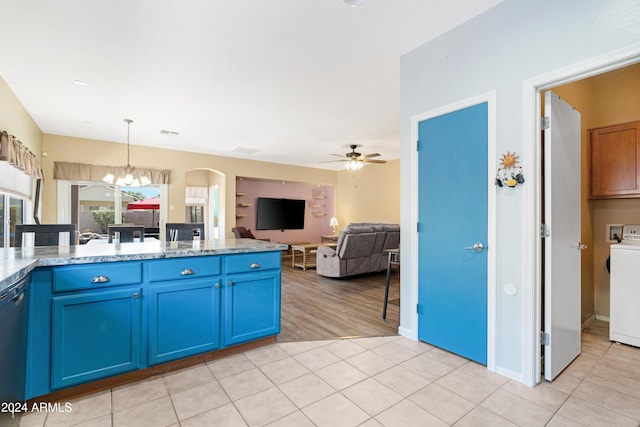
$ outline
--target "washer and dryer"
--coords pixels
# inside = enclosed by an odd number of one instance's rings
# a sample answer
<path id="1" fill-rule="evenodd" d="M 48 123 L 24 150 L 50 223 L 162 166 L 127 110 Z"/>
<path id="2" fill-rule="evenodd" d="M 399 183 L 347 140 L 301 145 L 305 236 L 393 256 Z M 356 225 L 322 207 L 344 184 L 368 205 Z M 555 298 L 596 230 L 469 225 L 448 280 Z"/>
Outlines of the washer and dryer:
<path id="1" fill-rule="evenodd" d="M 640 225 L 623 225 L 623 238 L 620 244 L 611 245 L 610 300 L 610 340 L 640 347 L 640 276 L 637 271 L 640 264 Z"/>

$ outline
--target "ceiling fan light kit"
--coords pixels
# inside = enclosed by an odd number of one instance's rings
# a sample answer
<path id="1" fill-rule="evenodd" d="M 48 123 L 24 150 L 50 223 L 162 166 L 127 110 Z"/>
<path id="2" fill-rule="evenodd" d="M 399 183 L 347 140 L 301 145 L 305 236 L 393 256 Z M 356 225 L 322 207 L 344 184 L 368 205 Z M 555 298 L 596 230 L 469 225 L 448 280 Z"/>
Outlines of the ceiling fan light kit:
<path id="1" fill-rule="evenodd" d="M 351 159 L 345 163 L 345 168 L 353 171 L 361 169 L 364 166 L 362 162 L 355 159 Z"/>
<path id="2" fill-rule="evenodd" d="M 364 163 L 376 163 L 383 164 L 387 162 L 384 160 L 371 159 L 375 157 L 381 156 L 379 153 L 372 153 L 364 155 L 354 150 L 358 147 L 358 145 L 352 144 L 350 147 L 352 151 L 345 154 L 346 155 L 332 154 L 332 155 L 343 158 L 342 160 L 326 161 L 319 163 L 340 162 L 346 162 L 344 166 L 346 169 L 354 171 L 361 169 L 364 165 Z"/>

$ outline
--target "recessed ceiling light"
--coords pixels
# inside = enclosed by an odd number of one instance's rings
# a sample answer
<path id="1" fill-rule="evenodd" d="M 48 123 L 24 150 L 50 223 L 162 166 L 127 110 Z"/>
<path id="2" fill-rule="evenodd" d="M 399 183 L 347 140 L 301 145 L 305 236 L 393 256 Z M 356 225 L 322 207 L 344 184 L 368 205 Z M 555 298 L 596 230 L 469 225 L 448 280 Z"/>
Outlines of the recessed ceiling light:
<path id="1" fill-rule="evenodd" d="M 353 7 L 357 6 L 363 3 L 366 0 L 342 0 L 344 4 L 348 6 Z"/>
<path id="2" fill-rule="evenodd" d="M 87 82 L 79 80 L 73 80 L 73 83 L 80 86 L 87 86 Z"/>

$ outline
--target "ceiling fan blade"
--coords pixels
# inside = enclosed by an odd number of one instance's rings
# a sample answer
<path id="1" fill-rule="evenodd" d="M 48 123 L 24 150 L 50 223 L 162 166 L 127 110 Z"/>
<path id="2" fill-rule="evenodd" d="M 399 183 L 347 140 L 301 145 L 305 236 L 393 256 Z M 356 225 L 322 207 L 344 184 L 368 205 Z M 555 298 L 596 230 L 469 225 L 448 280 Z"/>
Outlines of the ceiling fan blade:
<path id="1" fill-rule="evenodd" d="M 370 163 L 376 163 L 383 164 L 387 162 L 384 160 L 366 159 L 362 159 L 358 161 L 360 161 Z"/>
<path id="2" fill-rule="evenodd" d="M 381 156 L 381 154 L 379 153 L 370 153 L 372 154 L 367 154 L 362 157 L 366 158 L 369 158 Z"/>
<path id="3" fill-rule="evenodd" d="M 331 153 L 330 155 L 340 157 L 342 158 L 346 156 L 338 154 Z"/>
<path id="4" fill-rule="evenodd" d="M 318 163 L 324 163 L 339 162 L 344 162 L 347 160 L 331 160 L 329 161 L 321 161 Z"/>

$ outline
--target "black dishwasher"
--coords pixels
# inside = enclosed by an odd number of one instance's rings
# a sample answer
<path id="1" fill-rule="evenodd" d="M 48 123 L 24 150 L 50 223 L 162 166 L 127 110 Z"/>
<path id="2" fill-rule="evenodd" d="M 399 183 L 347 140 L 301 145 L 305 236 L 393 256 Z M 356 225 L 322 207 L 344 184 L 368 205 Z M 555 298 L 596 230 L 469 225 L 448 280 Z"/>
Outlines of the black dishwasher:
<path id="1" fill-rule="evenodd" d="M 25 276 L 0 292 L 0 404 L 11 402 L 23 402 L 25 398 L 26 360 L 27 352 L 28 302 L 29 289 L 28 289 L 29 277 Z"/>

